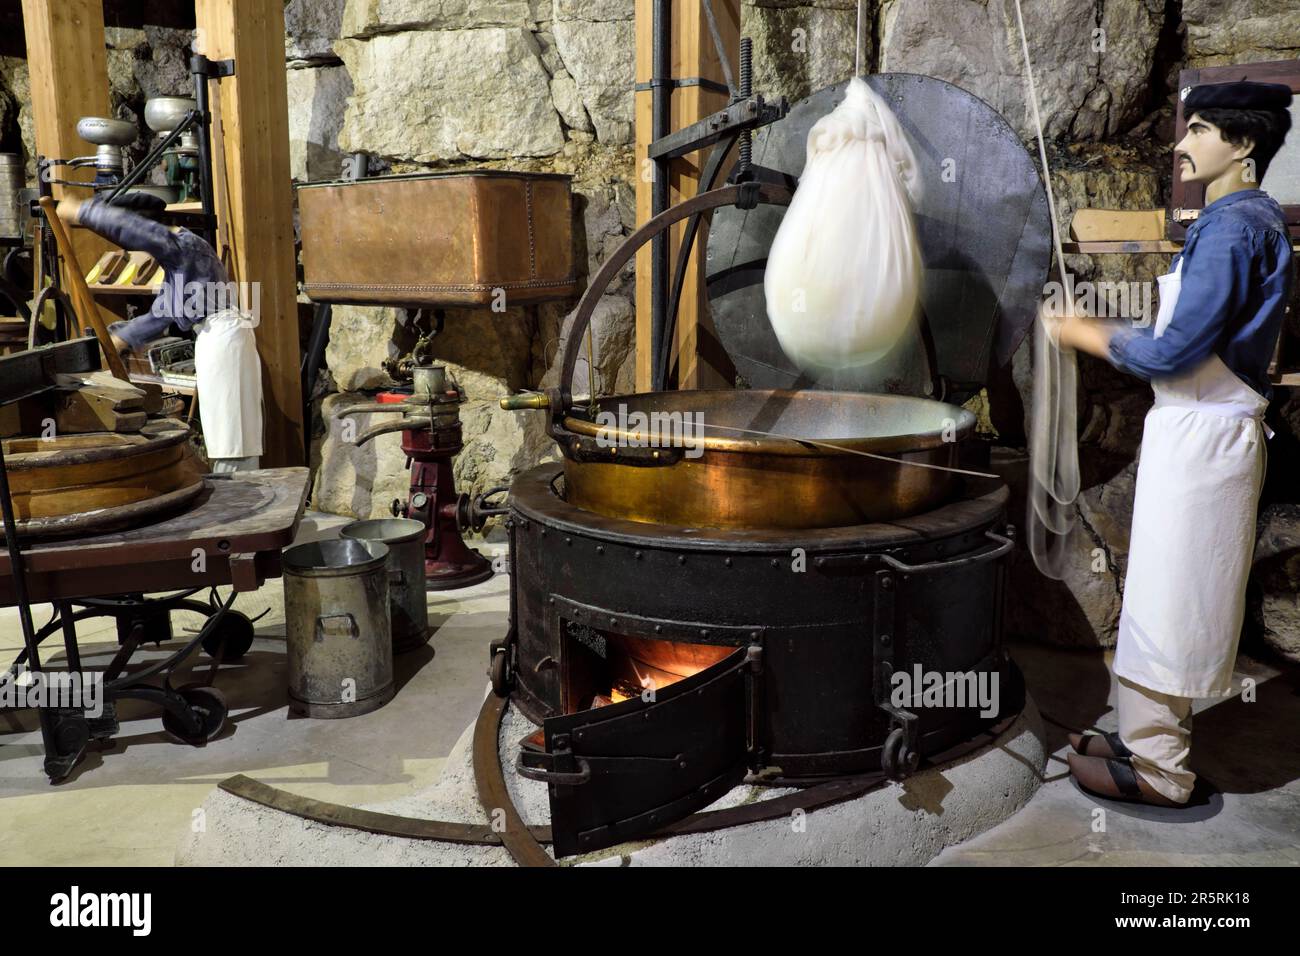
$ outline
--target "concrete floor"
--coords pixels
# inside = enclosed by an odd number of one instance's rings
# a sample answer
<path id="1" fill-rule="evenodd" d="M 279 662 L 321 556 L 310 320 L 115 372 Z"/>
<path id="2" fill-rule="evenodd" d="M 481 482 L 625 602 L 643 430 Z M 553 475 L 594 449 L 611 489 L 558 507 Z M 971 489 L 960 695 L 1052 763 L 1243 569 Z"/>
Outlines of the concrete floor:
<path id="1" fill-rule="evenodd" d="M 214 784 L 236 772 L 311 797 L 350 805 L 395 798 L 431 787 L 457 738 L 479 711 L 485 686 L 488 642 L 506 633 L 509 577 L 499 575 L 471 588 L 442 594 L 430 591 L 428 605 L 433 634 L 429 647 L 395 657 L 396 697 L 376 712 L 345 720 L 310 720 L 288 715 L 282 581 L 274 579 L 256 593 L 238 596 L 234 607 L 251 617 L 269 611 L 256 624 L 257 640 L 242 660 L 222 668 L 215 681 L 230 703 L 230 719 L 221 735 L 200 749 L 175 743 L 165 732 L 156 706 L 127 700 L 119 708 L 121 732 L 109 742 L 93 743 L 68 780 L 52 787 L 43 773 L 40 735 L 33 712 L 0 712 L 0 863 L 11 865 L 171 865 L 179 837 Z M 83 665 L 103 668 L 118 648 L 112 619 L 96 619 L 80 626 Z M 23 643 L 17 610 L 0 609 L 0 660 L 7 666 Z M 305 517 L 297 541 L 335 536 L 344 519 L 318 514 Z M 200 650 L 187 663 L 194 676 L 177 673 L 173 685 L 207 678 L 210 661 Z M 202 621 L 198 614 L 173 617 L 175 632 Z M 52 616 L 48 605 L 33 609 L 37 628 Z M 481 553 L 496 554 L 504 545 L 475 543 Z M 62 662 L 61 645 L 53 638 L 43 647 L 60 648 L 53 661 Z M 136 659 L 144 662 L 162 656 L 151 649 Z"/>
<path id="2" fill-rule="evenodd" d="M 414 794 L 433 785 L 453 744 L 474 718 L 483 697 L 488 643 L 506 632 L 508 578 L 498 576 L 471 589 L 429 597 L 433 648 L 402 655 L 395 661 L 399 689 L 393 701 L 374 713 L 338 722 L 292 718 L 287 710 L 282 591 L 278 580 L 234 605 L 250 616 L 270 610 L 257 624 L 258 639 L 243 661 L 224 667 L 215 680 L 231 703 L 231 720 L 220 737 L 200 749 L 177 744 L 164 733 L 155 707 L 128 701 L 119 710 L 123 728 L 117 738 L 91 749 L 68 781 L 51 787 L 42 773 L 40 739 L 32 713 L 0 713 L 0 862 L 11 865 L 168 865 L 179 841 L 213 784 L 237 772 L 304 795 L 346 804 L 369 804 Z M 1258 700 L 1198 701 L 1193 766 L 1222 791 L 1206 808 L 1190 811 L 1178 822 L 1153 820 L 1151 811 L 1103 805 L 1075 790 L 1065 769 L 1065 727 L 1115 730 L 1114 687 L 1106 655 L 1020 643 L 1012 648 L 1048 725 L 1048 779 L 1024 810 L 999 826 L 940 855 L 935 865 L 1011 865 L 1300 864 L 1300 750 L 1294 739 L 1300 720 L 1300 681 L 1296 676 L 1242 658 L 1238 676 L 1255 678 Z M 111 621 L 99 621 L 82 628 L 83 660 L 90 666 L 104 666 L 117 648 Z M 9 661 L 22 643 L 16 610 L 0 610 L 0 660 Z M 305 520 L 300 540 L 330 535 L 343 520 L 314 514 Z M 207 678 L 207 657 L 193 657 L 194 679 Z M 37 625 L 49 618 L 49 608 L 37 608 Z M 502 546 L 489 544 L 480 549 L 493 554 Z"/>

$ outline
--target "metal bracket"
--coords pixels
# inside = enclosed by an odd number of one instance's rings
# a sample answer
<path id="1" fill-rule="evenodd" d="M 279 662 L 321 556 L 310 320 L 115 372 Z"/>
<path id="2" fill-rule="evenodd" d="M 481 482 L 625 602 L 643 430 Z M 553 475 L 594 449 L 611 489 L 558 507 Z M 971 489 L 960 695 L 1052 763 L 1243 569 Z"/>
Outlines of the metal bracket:
<path id="1" fill-rule="evenodd" d="M 632 466 L 655 467 L 675 464 L 684 456 L 685 448 L 670 446 L 638 446 L 610 444 L 603 444 L 597 439 L 576 435 L 564 428 L 562 437 L 555 437 L 566 457 L 575 462 L 615 462 Z"/>
<path id="2" fill-rule="evenodd" d="M 708 78 L 700 77 L 689 77 L 685 78 L 675 78 L 662 82 L 650 81 L 634 84 L 634 92 L 647 92 L 661 86 L 671 89 L 698 87 L 711 91 L 729 95 L 732 91 L 724 84 Z"/>
<path id="3" fill-rule="evenodd" d="M 875 705 L 890 716 L 890 730 L 881 754 L 882 770 L 889 779 L 901 780 L 915 770 L 919 763 L 919 720 L 911 711 L 894 706 L 890 700 L 891 692 L 892 663 L 895 645 L 897 576 L 893 570 L 880 570 L 874 575 L 875 591 L 873 632 L 873 692 Z"/>
<path id="4" fill-rule="evenodd" d="M 193 54 L 190 59 L 190 73 L 201 74 L 209 78 L 220 78 L 235 76 L 235 60 L 231 58 L 220 60 L 212 60 L 201 54 Z"/>
<path id="5" fill-rule="evenodd" d="M 773 103 L 769 103 L 760 95 L 754 95 L 708 116 L 690 125 L 656 140 L 649 145 L 647 155 L 655 161 L 677 158 L 710 145 L 725 137 L 773 123 L 785 116 L 789 108 L 784 96 Z"/>

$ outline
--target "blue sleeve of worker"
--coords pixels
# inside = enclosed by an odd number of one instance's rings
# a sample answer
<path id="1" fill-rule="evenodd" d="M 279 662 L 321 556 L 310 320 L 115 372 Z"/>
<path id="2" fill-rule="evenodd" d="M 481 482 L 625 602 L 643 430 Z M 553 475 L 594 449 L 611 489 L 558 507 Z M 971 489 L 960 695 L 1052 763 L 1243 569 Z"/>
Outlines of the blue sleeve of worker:
<path id="1" fill-rule="evenodd" d="M 166 271 L 172 269 L 181 251 L 175 234 L 165 226 L 136 213 L 99 201 L 83 204 L 77 215 L 81 224 L 126 250 L 141 251 L 153 256 Z"/>
<path id="2" fill-rule="evenodd" d="M 164 315 L 158 315 L 150 311 L 131 319 L 112 323 L 108 328 L 111 333 L 119 337 L 133 350 L 137 350 L 146 343 L 161 337 L 172 323 L 171 317 Z"/>
<path id="3" fill-rule="evenodd" d="M 1110 359 L 1115 366 L 1146 380 L 1175 376 L 1191 369 L 1207 358 L 1246 304 L 1255 256 L 1254 235 L 1241 224 L 1229 221 L 1208 223 L 1199 231 L 1194 244 L 1183 253 L 1180 295 L 1173 315 L 1159 339 L 1138 329 L 1119 327 L 1108 342 Z"/>

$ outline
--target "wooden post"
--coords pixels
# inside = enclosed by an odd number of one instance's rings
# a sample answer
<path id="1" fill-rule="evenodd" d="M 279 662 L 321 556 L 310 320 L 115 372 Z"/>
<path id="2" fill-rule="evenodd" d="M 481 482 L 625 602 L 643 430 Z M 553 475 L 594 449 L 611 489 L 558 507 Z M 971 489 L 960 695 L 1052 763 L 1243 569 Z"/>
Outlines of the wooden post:
<path id="1" fill-rule="evenodd" d="M 232 280 L 260 283 L 260 321 L 255 333 L 263 368 L 265 406 L 263 467 L 302 464 L 303 434 L 299 336 L 293 226 L 293 199 L 290 174 L 283 0 L 196 0 L 197 50 L 213 60 L 235 59 L 235 76 L 220 80 L 219 96 L 213 97 L 213 163 L 218 217 L 226 217 L 225 230 L 231 248 Z"/>
<path id="2" fill-rule="evenodd" d="M 84 141 L 75 130 L 79 119 L 85 116 L 110 117 L 105 30 L 102 0 L 23 0 L 22 7 L 34 120 L 36 151 L 45 157 L 65 159 L 94 154 L 96 147 Z M 113 245 L 86 229 L 74 229 L 69 236 L 78 261 L 92 265 Z M 56 178 L 91 183 L 95 172 L 93 168 L 55 167 L 51 174 Z M 92 191 L 54 184 L 54 198 L 89 199 Z M 107 321 L 118 318 L 101 308 L 99 313 Z M 64 288 L 72 287 L 70 281 L 65 277 Z"/>
<path id="3" fill-rule="evenodd" d="M 683 288 L 674 342 L 678 365 L 677 388 L 731 386 L 734 374 L 709 322 L 704 283 L 705 248 L 708 236 L 707 228 L 700 228 Z M 635 105 L 637 170 L 636 215 L 638 226 L 650 218 L 652 187 L 648 148 L 653 136 L 653 92 L 647 87 L 653 75 L 653 0 L 636 0 L 636 82 Z M 724 78 L 700 0 L 673 0 L 671 7 L 671 75 L 678 80 L 701 78 L 723 84 Z M 636 255 L 636 385 L 638 392 L 651 388 L 651 255 L 648 243 Z M 727 106 L 728 95 L 699 84 L 680 87 L 671 93 L 670 128 L 675 131 Z M 690 154 L 671 163 L 669 203 L 674 204 L 695 195 L 707 151 Z M 738 81 L 740 0 L 712 0 L 726 54 Z M 685 222 L 671 229 L 668 255 L 669 287 Z"/>

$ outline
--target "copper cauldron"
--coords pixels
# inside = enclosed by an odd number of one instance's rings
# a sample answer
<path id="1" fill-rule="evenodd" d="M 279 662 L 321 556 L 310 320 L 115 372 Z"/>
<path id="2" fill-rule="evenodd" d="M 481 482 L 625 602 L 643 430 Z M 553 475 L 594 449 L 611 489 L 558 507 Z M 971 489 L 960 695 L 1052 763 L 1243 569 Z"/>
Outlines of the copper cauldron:
<path id="1" fill-rule="evenodd" d="M 571 387 L 580 344 L 598 300 L 611 279 L 649 238 L 687 216 L 736 201 L 740 187 L 723 187 L 667 210 L 644 224 L 603 264 L 562 333 L 564 344 L 559 387 L 502 398 L 503 409 L 546 409 L 550 419 L 548 431 L 564 455 L 565 497 L 574 506 L 612 517 L 688 527 L 797 529 L 852 525 L 897 519 L 938 506 L 956 491 L 957 475 L 941 469 L 957 465 L 959 443 L 973 433 L 977 418 L 969 411 L 943 402 L 901 395 L 815 390 L 716 389 L 657 392 L 602 398 L 593 403 L 574 402 Z M 754 185 L 756 201 L 788 204 L 789 189 L 767 183 Z"/>
<path id="2" fill-rule="evenodd" d="M 956 466 L 958 443 L 974 431 L 975 415 L 957 406 L 908 396 L 820 391 L 737 390 L 720 389 L 639 394 L 600 399 L 593 413 L 574 409 L 563 423 L 579 439 L 565 448 L 565 498 L 574 505 L 604 515 L 654 523 L 715 528 L 818 528 L 883 521 L 915 514 L 939 505 L 955 491 L 956 474 L 913 464 Z"/>

